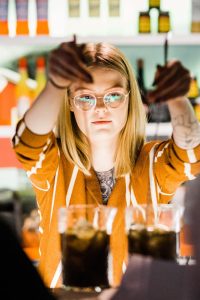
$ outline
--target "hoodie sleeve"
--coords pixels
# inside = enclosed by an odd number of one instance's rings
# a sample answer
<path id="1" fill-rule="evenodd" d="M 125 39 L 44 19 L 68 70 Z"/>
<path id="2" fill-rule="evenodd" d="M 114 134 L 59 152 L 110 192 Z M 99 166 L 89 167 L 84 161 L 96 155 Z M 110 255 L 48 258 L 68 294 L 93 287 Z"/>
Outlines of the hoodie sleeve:
<path id="1" fill-rule="evenodd" d="M 53 130 L 47 134 L 43 135 L 39 135 L 32 132 L 27 127 L 23 119 L 18 124 L 16 128 L 16 132 L 12 140 L 13 148 L 16 154 L 17 158 L 22 165 L 22 168 L 26 171 L 27 175 L 33 186 L 42 191 L 46 191 L 50 188 L 50 183 L 54 177 L 58 166 L 59 158 L 59 150 Z"/>

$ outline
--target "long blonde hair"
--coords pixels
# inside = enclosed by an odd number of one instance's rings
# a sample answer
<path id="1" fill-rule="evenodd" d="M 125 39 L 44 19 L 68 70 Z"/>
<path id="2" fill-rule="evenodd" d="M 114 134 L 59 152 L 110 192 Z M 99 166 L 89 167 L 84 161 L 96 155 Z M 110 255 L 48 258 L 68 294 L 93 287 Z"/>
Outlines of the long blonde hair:
<path id="1" fill-rule="evenodd" d="M 101 67 L 116 70 L 122 74 L 127 79 L 127 90 L 130 90 L 129 99 L 128 115 L 126 123 L 119 136 L 115 159 L 115 176 L 119 177 L 131 172 L 145 139 L 146 114 L 145 113 L 136 79 L 131 66 L 121 51 L 113 46 L 108 44 L 102 43 L 95 44 L 93 43 L 89 43 L 85 45 L 84 52 L 84 59 L 87 66 Z M 61 140 L 61 145 L 67 160 L 77 165 L 82 172 L 87 175 L 90 175 L 91 162 L 90 155 L 90 147 L 87 137 L 82 133 L 77 124 L 73 112 L 70 111 L 69 99 L 68 94 L 66 94 L 60 112 L 58 119 L 57 128 L 58 135 Z"/>

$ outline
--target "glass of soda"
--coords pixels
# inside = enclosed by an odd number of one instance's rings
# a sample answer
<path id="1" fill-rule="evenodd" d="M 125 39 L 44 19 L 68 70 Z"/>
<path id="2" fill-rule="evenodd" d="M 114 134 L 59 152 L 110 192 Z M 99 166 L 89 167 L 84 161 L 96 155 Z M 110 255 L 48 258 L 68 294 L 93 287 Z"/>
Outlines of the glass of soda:
<path id="1" fill-rule="evenodd" d="M 62 268 L 63 284 L 65 289 L 77 291 L 100 291 L 105 288 L 109 288 L 109 272 L 112 272 L 109 262 L 110 255 L 109 246 L 110 235 L 112 231 L 112 225 L 117 209 L 113 207 L 106 207 L 102 205 L 96 207 L 93 205 L 86 204 L 84 205 L 72 205 L 67 208 L 63 207 L 59 209 L 59 231 L 61 239 Z"/>
<path id="2" fill-rule="evenodd" d="M 159 204 L 154 207 L 151 205 L 139 205 L 126 208 L 126 231 L 128 239 L 128 251 L 130 255 L 134 254 L 138 254 L 150 256 L 154 258 L 168 260 L 172 260 L 176 261 L 179 255 L 180 243 L 180 231 L 182 226 L 183 206 L 174 204 Z"/>

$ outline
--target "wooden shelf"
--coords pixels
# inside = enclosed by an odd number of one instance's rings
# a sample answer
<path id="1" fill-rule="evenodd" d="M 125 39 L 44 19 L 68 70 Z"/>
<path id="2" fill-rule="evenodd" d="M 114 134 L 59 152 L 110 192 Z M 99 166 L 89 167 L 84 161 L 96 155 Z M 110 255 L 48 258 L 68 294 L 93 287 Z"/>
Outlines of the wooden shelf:
<path id="1" fill-rule="evenodd" d="M 96 42 L 106 42 L 120 46 L 144 46 L 142 45 L 149 46 L 162 46 L 165 40 L 166 34 L 141 34 L 133 36 L 92 36 L 77 36 L 77 43 Z M 12 46 L 16 47 L 33 46 L 44 46 L 49 47 L 57 45 L 63 42 L 71 41 L 73 36 L 61 37 L 39 36 L 20 36 L 14 37 L 4 36 L 0 36 L 0 47 Z M 168 44 L 177 46 L 180 45 L 200 45 L 200 33 L 192 33 L 185 35 L 174 35 L 172 34 Z"/>

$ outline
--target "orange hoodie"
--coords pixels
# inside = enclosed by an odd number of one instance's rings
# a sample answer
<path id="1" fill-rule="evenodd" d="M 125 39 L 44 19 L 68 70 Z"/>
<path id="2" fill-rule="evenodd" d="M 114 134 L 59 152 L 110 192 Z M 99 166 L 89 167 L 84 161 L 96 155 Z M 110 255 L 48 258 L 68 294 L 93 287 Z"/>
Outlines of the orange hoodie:
<path id="1" fill-rule="evenodd" d="M 51 287 L 60 286 L 61 282 L 61 263 L 60 242 L 59 238 L 57 221 L 58 209 L 62 206 L 67 206 L 73 204 L 93 203 L 97 205 L 103 203 L 98 180 L 93 170 L 91 170 L 92 176 L 85 176 L 77 167 L 67 161 L 61 148 L 59 140 L 56 139 L 53 131 L 45 135 L 38 135 L 31 132 L 25 125 L 23 119 L 17 127 L 15 136 L 13 138 L 13 146 L 19 160 L 21 162 L 34 189 L 41 218 L 40 229 L 40 259 L 39 270 L 47 286 Z M 127 249 L 127 241 L 124 228 L 124 208 L 135 203 L 146 203 L 149 196 L 149 186 L 151 198 L 154 203 L 165 203 L 169 202 L 179 185 L 188 180 L 194 179 L 196 174 L 200 173 L 200 146 L 190 150 L 186 150 L 180 149 L 174 142 L 172 138 L 166 141 L 154 141 L 145 144 L 142 149 L 131 174 L 117 179 L 112 192 L 108 200 L 108 206 L 114 206 L 118 208 L 118 212 L 113 225 L 113 232 L 111 238 L 111 251 L 113 258 L 113 285 L 119 285 L 122 273 L 122 265 L 126 261 Z"/>

